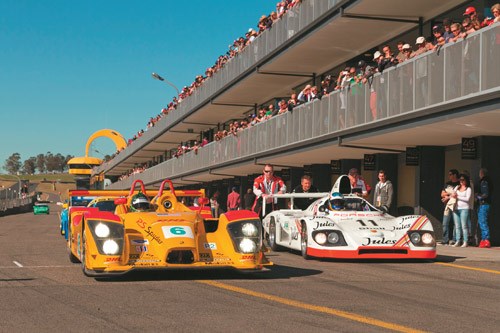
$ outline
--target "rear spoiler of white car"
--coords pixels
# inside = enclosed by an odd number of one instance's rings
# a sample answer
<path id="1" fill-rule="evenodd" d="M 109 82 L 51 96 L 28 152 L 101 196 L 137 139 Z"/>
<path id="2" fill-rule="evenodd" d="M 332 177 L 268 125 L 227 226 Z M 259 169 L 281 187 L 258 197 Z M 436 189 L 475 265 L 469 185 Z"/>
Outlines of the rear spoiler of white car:
<path id="1" fill-rule="evenodd" d="M 276 198 L 280 199 L 283 198 L 287 198 L 291 199 L 291 208 L 289 209 L 294 209 L 294 198 L 322 198 L 327 197 L 331 194 L 328 192 L 317 192 L 313 193 L 296 193 L 276 194 L 268 195 L 267 198 Z M 262 212 L 264 216 L 266 212 L 266 198 L 262 197 L 261 197 L 262 201 Z"/>

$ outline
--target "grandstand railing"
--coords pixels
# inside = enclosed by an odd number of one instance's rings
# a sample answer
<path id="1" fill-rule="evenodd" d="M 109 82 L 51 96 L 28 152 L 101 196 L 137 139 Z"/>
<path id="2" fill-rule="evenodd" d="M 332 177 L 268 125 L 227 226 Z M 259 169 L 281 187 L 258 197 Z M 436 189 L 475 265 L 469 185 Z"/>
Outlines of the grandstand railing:
<path id="1" fill-rule="evenodd" d="M 113 184 L 108 188 L 121 188 L 128 187 L 134 179 L 139 178 L 148 183 L 167 178 L 172 178 L 192 174 L 240 160 L 247 160 L 292 145 L 298 147 L 310 144 L 322 138 L 334 138 L 336 134 L 347 131 L 354 133 L 362 126 L 369 125 L 375 128 L 383 121 L 404 115 L 412 119 L 428 113 L 430 109 L 447 110 L 461 103 L 467 105 L 467 100 L 481 101 L 500 98 L 500 23 L 469 35 L 465 40 L 447 44 L 438 51 L 429 52 L 374 76 L 372 84 L 354 84 L 349 88 L 331 93 L 321 99 L 297 107 L 291 112 L 278 116 L 239 132 L 237 136 L 230 136 L 199 149 L 197 154 L 190 152 L 179 157 L 170 159 L 145 171 Z"/>
<path id="2" fill-rule="evenodd" d="M 320 17 L 343 1 L 341 0 L 306 0 L 300 6 L 290 9 L 281 19 L 274 23 L 271 29 L 263 32 L 239 54 L 232 58 L 218 71 L 211 78 L 207 80 L 188 97 L 178 104 L 177 109 L 159 120 L 154 127 L 150 128 L 139 138 L 107 164 L 117 164 L 125 159 L 138 148 L 162 133 L 173 124 L 182 119 L 196 108 L 210 100 L 217 92 L 223 91 L 224 87 L 254 66 L 260 61 L 289 40 L 299 32 L 303 30 Z M 106 163 L 97 169 L 101 171 L 106 169 Z"/>

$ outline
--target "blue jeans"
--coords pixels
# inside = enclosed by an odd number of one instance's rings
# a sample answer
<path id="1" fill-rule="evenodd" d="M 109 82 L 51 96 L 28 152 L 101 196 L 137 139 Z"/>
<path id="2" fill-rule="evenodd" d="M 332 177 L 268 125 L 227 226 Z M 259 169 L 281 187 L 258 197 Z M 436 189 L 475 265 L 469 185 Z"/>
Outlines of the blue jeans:
<path id="1" fill-rule="evenodd" d="M 452 234 L 450 238 L 450 220 L 454 213 L 450 211 L 448 215 L 444 214 L 443 217 L 443 225 L 442 223 L 443 231 L 443 240 L 442 238 L 443 243 L 448 243 L 449 240 L 454 238 Z M 451 230 L 454 231 L 454 229 Z M 453 228 L 453 223 L 452 226 Z"/>
<path id="2" fill-rule="evenodd" d="M 490 204 L 482 204 L 479 206 L 478 215 L 478 221 L 481 231 L 481 239 L 484 240 L 489 240 L 490 236 L 489 234 L 488 217 L 490 208 Z"/>
<path id="3" fill-rule="evenodd" d="M 463 237 L 463 242 L 466 243 L 468 242 L 468 225 L 469 213 L 469 209 L 458 209 L 453 212 L 454 219 L 455 223 L 455 241 L 458 242 L 460 241 L 461 237 Z"/>

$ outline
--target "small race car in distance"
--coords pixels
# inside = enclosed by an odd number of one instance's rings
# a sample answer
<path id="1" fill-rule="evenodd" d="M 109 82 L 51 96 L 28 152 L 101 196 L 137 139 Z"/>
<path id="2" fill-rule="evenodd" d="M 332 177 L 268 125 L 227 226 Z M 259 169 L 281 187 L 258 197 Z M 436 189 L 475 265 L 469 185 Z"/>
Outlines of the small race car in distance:
<path id="1" fill-rule="evenodd" d="M 348 176 L 344 175 L 337 180 L 330 193 L 316 194 L 319 198 L 305 210 L 291 209 L 283 209 L 271 212 L 263 220 L 264 233 L 272 250 L 276 251 L 285 248 L 300 251 L 303 257 L 359 259 L 371 258 L 386 259 L 434 259 L 436 255 L 436 243 L 432 224 L 426 216 L 414 215 L 395 217 L 377 209 L 364 199 L 352 193 Z M 293 208 L 293 198 L 300 197 L 315 197 L 314 194 L 290 194 L 272 195 L 278 198 L 290 198 Z M 337 197 L 341 205 L 334 210 L 332 197 Z"/>
<path id="2" fill-rule="evenodd" d="M 83 210 L 72 212 L 70 208 L 68 248 L 71 262 L 81 262 L 83 271 L 88 276 L 114 276 L 138 269 L 199 268 L 232 268 L 240 270 L 260 270 L 266 265 L 273 265 L 265 257 L 262 251 L 261 222 L 256 213 L 249 211 L 233 211 L 223 214 L 218 218 L 204 217 L 203 208 L 208 202 L 203 190 L 193 191 L 174 190 L 172 182 L 166 179 L 158 190 L 146 190 L 142 181 L 136 180 L 129 191 L 123 196 L 115 199 L 116 208 L 114 212 L 103 211 L 95 207 L 87 207 Z M 188 207 L 176 199 L 180 197 L 193 196 L 202 197 L 197 202 L 202 205 L 196 210 Z M 121 192 L 105 190 L 101 191 L 88 191 L 87 195 L 104 196 L 120 196 Z"/>
<path id="3" fill-rule="evenodd" d="M 50 201 L 36 201 L 33 206 L 33 211 L 34 215 L 47 214 L 47 215 L 50 214 L 50 209 L 48 203 L 49 205 Z"/>

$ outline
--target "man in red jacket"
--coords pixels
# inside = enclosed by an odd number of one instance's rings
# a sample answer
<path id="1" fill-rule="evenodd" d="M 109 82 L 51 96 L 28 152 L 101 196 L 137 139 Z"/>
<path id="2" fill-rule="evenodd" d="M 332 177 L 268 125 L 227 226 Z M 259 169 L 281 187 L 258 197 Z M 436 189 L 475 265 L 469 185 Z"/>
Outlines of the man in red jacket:
<path id="1" fill-rule="evenodd" d="M 286 188 L 285 184 L 281 178 L 274 175 L 274 170 L 272 165 L 266 164 L 263 170 L 263 175 L 259 176 L 254 180 L 253 191 L 256 196 L 256 199 L 252 208 L 253 211 L 261 215 L 262 209 L 262 198 L 266 198 L 266 214 L 271 211 L 278 209 L 277 198 L 272 198 L 268 196 L 271 194 L 282 194 L 286 192 Z"/>

